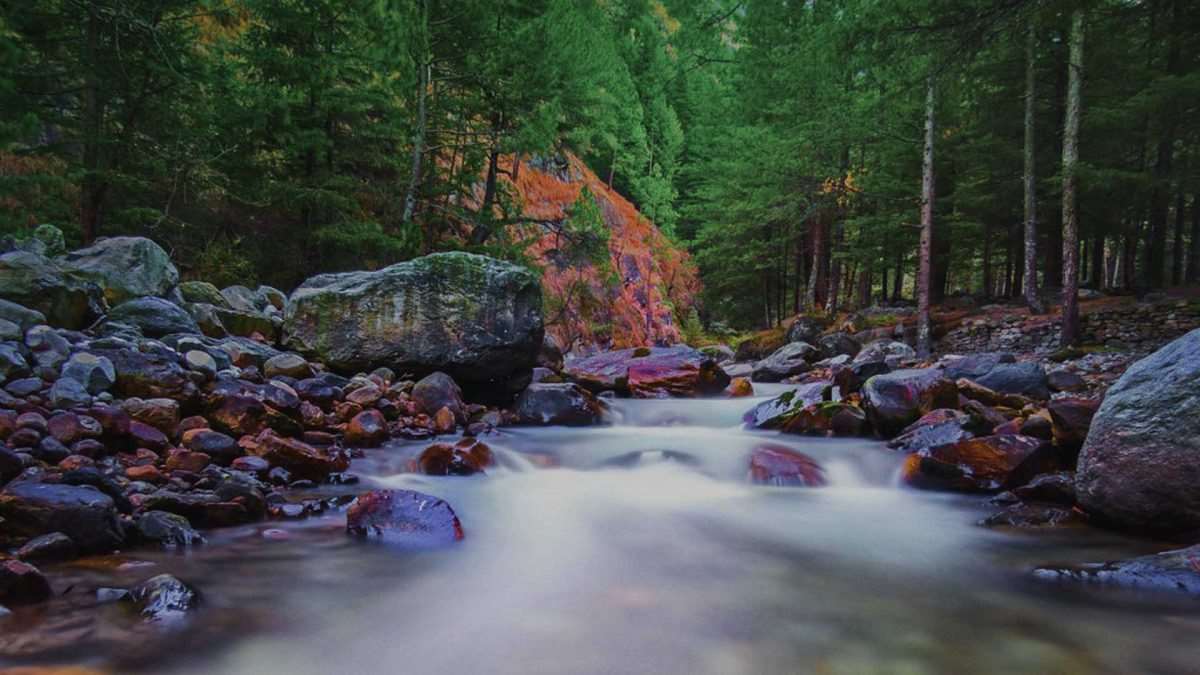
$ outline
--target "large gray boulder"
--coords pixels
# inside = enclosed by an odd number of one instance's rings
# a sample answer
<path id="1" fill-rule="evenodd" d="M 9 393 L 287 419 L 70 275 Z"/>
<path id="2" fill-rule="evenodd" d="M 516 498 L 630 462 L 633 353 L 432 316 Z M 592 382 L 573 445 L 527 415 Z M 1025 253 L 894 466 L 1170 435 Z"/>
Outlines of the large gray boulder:
<path id="1" fill-rule="evenodd" d="M 317 275 L 303 283 L 288 300 L 284 329 L 286 347 L 322 361 L 336 371 L 350 373 L 384 367 L 421 372 L 444 371 L 466 388 L 484 393 L 514 393 L 527 383 L 543 340 L 542 293 L 538 277 L 523 267 L 479 255 L 458 252 L 434 254 L 375 271 Z"/>
<path id="2" fill-rule="evenodd" d="M 199 326 L 189 313 L 174 303 L 158 297 L 142 297 L 121 303 L 108 313 L 107 320 L 125 324 L 138 328 L 141 333 L 147 337 L 158 338 L 175 333 L 192 334 L 202 333 Z"/>
<path id="3" fill-rule="evenodd" d="M 0 297 L 41 313 L 51 325 L 73 329 L 81 329 L 92 323 L 105 309 L 103 299 L 98 287 L 56 261 L 34 252 L 19 250 L 0 255 Z"/>
<path id="4" fill-rule="evenodd" d="M 953 381 L 946 378 L 941 370 L 934 368 L 901 370 L 874 376 L 867 380 L 862 389 L 863 403 L 868 419 L 877 433 L 885 438 L 892 438 L 922 416 L 939 408 L 956 408 L 958 403 L 958 393 Z"/>
<path id="5" fill-rule="evenodd" d="M 789 377 L 807 372 L 812 368 L 811 363 L 820 358 L 820 352 L 816 347 L 804 342 L 792 342 L 785 345 L 755 365 L 751 375 L 751 380 L 758 382 L 779 382 Z"/>
<path id="6" fill-rule="evenodd" d="M 1124 528 L 1163 533 L 1183 533 L 1200 531 L 1200 423 L 1200 330 L 1194 330 L 1132 365 L 1109 390 L 1094 418 L 1078 460 L 1076 487 L 1079 504 L 1100 521 Z"/>
<path id="7" fill-rule="evenodd" d="M 150 296 L 164 297 L 179 284 L 179 275 L 167 252 L 154 242 L 142 237 L 113 237 L 100 240 L 91 246 L 71 252 L 57 259 L 63 266 L 99 286 L 109 304 L 114 305 L 136 298 Z"/>

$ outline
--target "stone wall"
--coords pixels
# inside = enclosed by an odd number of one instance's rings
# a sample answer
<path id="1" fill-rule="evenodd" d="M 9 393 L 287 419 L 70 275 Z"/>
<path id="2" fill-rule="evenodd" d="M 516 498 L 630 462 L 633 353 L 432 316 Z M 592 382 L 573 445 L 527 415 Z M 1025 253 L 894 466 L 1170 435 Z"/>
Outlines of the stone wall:
<path id="1" fill-rule="evenodd" d="M 1123 351 L 1150 352 L 1189 331 L 1200 327 L 1200 302 L 1176 299 L 1151 303 L 1135 303 L 1131 299 L 1128 303 L 1084 309 L 1081 318 L 1082 344 L 1088 346 L 1102 346 Z M 1023 314 L 1007 315 L 965 318 L 960 325 L 943 336 L 937 343 L 937 351 L 944 353 L 960 353 L 995 351 L 1050 353 L 1058 349 L 1059 323 L 1057 316 L 1031 317 Z"/>

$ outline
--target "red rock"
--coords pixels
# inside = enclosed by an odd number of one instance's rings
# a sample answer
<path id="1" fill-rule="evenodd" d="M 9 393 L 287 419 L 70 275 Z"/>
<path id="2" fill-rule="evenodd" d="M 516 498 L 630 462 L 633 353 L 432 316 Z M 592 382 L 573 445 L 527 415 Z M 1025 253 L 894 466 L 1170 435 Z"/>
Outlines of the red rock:
<path id="1" fill-rule="evenodd" d="M 208 428 L 209 424 L 207 420 L 203 417 L 198 415 L 194 415 L 186 418 L 181 421 L 178 427 L 179 434 L 185 434 L 190 431 L 197 429 L 203 429 Z"/>
<path id="2" fill-rule="evenodd" d="M 1023 420 L 1017 418 L 1015 419 L 1009 420 L 997 426 L 993 429 L 993 435 L 1016 435 L 1020 434 L 1023 426 Z"/>
<path id="3" fill-rule="evenodd" d="M 735 398 L 753 396 L 754 392 L 753 386 L 748 378 L 743 377 L 739 377 L 733 379 L 726 391 L 731 398 Z"/>
<path id="4" fill-rule="evenodd" d="M 177 401 L 166 398 L 154 398 L 148 399 L 130 398 L 123 402 L 122 407 L 130 416 L 135 421 L 149 425 L 169 436 L 175 436 L 180 423 L 180 408 Z"/>
<path id="5" fill-rule="evenodd" d="M 322 481 L 331 473 L 342 472 L 349 468 L 349 459 L 342 453 L 326 453 L 296 439 L 281 437 L 271 430 L 264 430 L 255 437 L 255 446 L 251 452 L 265 459 L 273 466 L 281 467 L 291 473 L 295 478 Z"/>
<path id="6" fill-rule="evenodd" d="M 930 448 L 908 456 L 901 473 L 904 483 L 918 488 L 970 492 L 992 492 L 1023 485 L 1034 475 L 1057 469 L 1050 445 L 1036 438 L 1018 435 L 993 435 Z"/>
<path id="7" fill-rule="evenodd" d="M 385 542 L 424 548 L 450 544 L 465 538 L 460 522 L 450 505 L 436 497 L 408 490 L 377 490 L 360 495 L 347 511 L 347 532 L 353 535 L 368 538 L 376 538 Z"/>
<path id="8" fill-rule="evenodd" d="M 382 392 L 376 385 L 367 385 L 358 388 L 345 395 L 346 401 L 356 404 L 365 408 L 374 406 L 382 396 Z"/>
<path id="9" fill-rule="evenodd" d="M 750 477 L 753 483 L 780 486 L 819 487 L 827 484 L 823 470 L 820 465 L 806 455 L 785 447 L 767 444 L 755 448 L 750 457 Z"/>
<path id="10" fill-rule="evenodd" d="M 270 463 L 261 457 L 249 455 L 236 458 L 230 465 L 232 469 L 258 475 L 265 475 L 270 469 Z"/>
<path id="11" fill-rule="evenodd" d="M 89 416 L 95 419 L 100 423 L 104 437 L 111 439 L 116 438 L 121 438 L 129 434 L 129 427 L 131 420 L 127 413 L 117 407 L 104 405 L 98 405 L 93 407 L 88 411 Z"/>
<path id="12" fill-rule="evenodd" d="M 441 372 L 435 372 L 414 383 L 411 392 L 411 399 L 414 405 L 416 413 L 423 413 L 434 416 L 442 407 L 448 408 L 457 420 L 466 420 L 461 388 L 449 375 Z"/>
<path id="13" fill-rule="evenodd" d="M 436 433 L 441 434 L 446 434 L 453 433 L 456 427 L 455 418 L 453 414 L 448 407 L 441 407 L 433 417 L 433 428 Z"/>
<path id="14" fill-rule="evenodd" d="M 158 468 L 151 464 L 137 465 L 126 468 L 125 473 L 127 478 L 136 481 L 142 481 L 154 484 L 160 484 L 165 482 L 165 478 Z"/>
<path id="15" fill-rule="evenodd" d="M 669 396 L 691 397 L 719 393 L 729 384 L 730 378 L 711 357 L 689 347 L 679 346 L 616 350 L 570 361 L 563 372 L 566 377 L 590 389 L 597 390 L 611 389 L 640 398 L 655 398 Z"/>
<path id="16" fill-rule="evenodd" d="M 147 424 L 137 421 L 131 421 L 129 427 L 129 434 L 135 443 L 140 447 L 144 447 L 153 451 L 159 452 L 165 449 L 168 445 L 169 441 L 167 437 L 163 432 L 156 428 Z"/>
<path id="17" fill-rule="evenodd" d="M 377 447 L 388 440 L 389 434 L 386 421 L 381 413 L 375 410 L 362 411 L 354 416 L 347 426 L 344 436 L 344 441 L 346 445 L 354 447 Z"/>
<path id="18" fill-rule="evenodd" d="M 1068 452 L 1074 454 L 1080 449 L 1089 432 L 1093 418 L 1101 403 L 1098 399 L 1067 397 L 1052 400 L 1047 406 L 1052 422 L 1052 430 L 1055 443 Z"/>
<path id="19" fill-rule="evenodd" d="M 350 420 L 364 411 L 362 406 L 348 401 L 339 402 L 334 405 L 334 414 L 338 420 L 345 422 Z"/>
<path id="20" fill-rule="evenodd" d="M 211 457 L 203 452 L 196 452 L 184 450 L 175 450 L 170 453 L 165 464 L 165 468 L 169 471 L 182 470 L 194 473 L 199 473 L 207 466 L 211 463 Z"/>
<path id="21" fill-rule="evenodd" d="M 129 467 L 155 464 L 159 459 L 157 454 L 145 448 L 138 448 L 135 453 L 129 454 L 122 454 L 118 456 L 119 462 L 124 466 Z"/>
<path id="22" fill-rule="evenodd" d="M 239 395 L 226 396 L 208 416 L 216 426 L 235 436 L 247 434 L 255 434 L 265 428 L 264 419 L 267 414 L 266 406 L 260 401 L 249 396 Z"/>
<path id="23" fill-rule="evenodd" d="M 94 466 L 95 464 L 93 459 L 85 456 L 72 454 L 60 461 L 57 466 L 66 471 L 74 470 Z"/>
<path id="24" fill-rule="evenodd" d="M 303 426 L 307 429 L 312 430 L 318 430 L 324 428 L 326 424 L 325 413 L 321 408 L 307 401 L 303 401 L 300 406 L 299 410 Z"/>
<path id="25" fill-rule="evenodd" d="M 442 443 L 436 443 L 426 448 L 415 462 L 413 470 L 429 475 L 452 475 L 463 476 L 483 472 L 484 468 L 491 465 L 493 460 L 491 449 L 485 444 L 473 439 L 466 438 L 453 445 Z"/>
<path id="26" fill-rule="evenodd" d="M 57 440 L 64 444 L 68 445 L 85 438 L 98 438 L 104 432 L 98 421 L 93 418 L 68 412 L 53 416 L 47 422 L 48 433 Z"/>
<path id="27" fill-rule="evenodd" d="M 45 577 L 36 567 L 17 560 L 8 560 L 0 562 L 0 603 L 13 606 L 34 604 L 49 599 L 52 593 L 49 583 Z"/>

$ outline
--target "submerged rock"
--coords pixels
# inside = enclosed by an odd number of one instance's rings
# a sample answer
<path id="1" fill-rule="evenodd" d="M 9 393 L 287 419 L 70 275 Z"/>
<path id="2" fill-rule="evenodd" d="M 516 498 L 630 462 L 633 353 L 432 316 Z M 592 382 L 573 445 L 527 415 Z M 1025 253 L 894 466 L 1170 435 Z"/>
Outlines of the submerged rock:
<path id="1" fill-rule="evenodd" d="M 1200 330 L 1194 330 L 1132 365 L 1109 390 L 1091 422 L 1090 430 L 1078 458 L 1076 481 L 1079 505 L 1099 520 L 1119 527 L 1171 534 L 1200 530 L 1200 401 Z"/>
<path id="2" fill-rule="evenodd" d="M 393 265 L 378 271 L 318 275 L 307 280 L 290 296 L 285 321 L 285 342 L 289 348 L 317 358 L 335 370 L 344 372 L 369 371 L 380 366 L 423 372 L 444 371 L 462 385 L 492 393 L 515 392 L 525 384 L 543 343 L 542 296 L 539 280 L 526 269 L 510 263 L 468 253 L 440 253 Z"/>
<path id="3" fill-rule="evenodd" d="M 420 548 L 442 546 L 464 539 L 464 534 L 460 521 L 449 504 L 438 498 L 410 490 L 377 490 L 360 495 L 347 511 L 346 520 L 347 533 L 360 537 L 378 539 L 384 542 Z"/>
<path id="4" fill-rule="evenodd" d="M 186 613 L 197 608 L 199 603 L 199 596 L 193 588 L 173 575 L 167 574 L 160 574 L 139 584 L 131 590 L 130 597 L 144 619 L 150 622 L 172 622 L 181 620 Z"/>
<path id="5" fill-rule="evenodd" d="M 1008 527 L 1022 529 L 1048 528 L 1074 524 L 1082 524 L 1084 520 L 1079 513 L 1070 508 L 1059 505 L 1038 503 L 1020 503 L 1011 505 L 981 521 L 980 524 L 987 527 Z"/>
<path id="6" fill-rule="evenodd" d="M 1189 547 L 1123 561 L 1087 564 L 1078 566 L 1040 567 L 1032 572 L 1036 578 L 1053 581 L 1090 583 L 1144 590 L 1180 591 L 1195 594 L 1200 592 L 1200 544 Z"/>
<path id="7" fill-rule="evenodd" d="M 39 603 L 49 598 L 52 593 L 48 580 L 36 567 L 27 563 L 15 560 L 0 561 L 0 604 L 9 605 L 25 605 Z"/>
<path id="8" fill-rule="evenodd" d="M 827 485 L 823 469 L 815 460 L 799 452 L 782 446 L 772 445 L 761 445 L 753 450 L 750 459 L 750 478 L 753 483 L 777 486 L 817 487 Z"/>

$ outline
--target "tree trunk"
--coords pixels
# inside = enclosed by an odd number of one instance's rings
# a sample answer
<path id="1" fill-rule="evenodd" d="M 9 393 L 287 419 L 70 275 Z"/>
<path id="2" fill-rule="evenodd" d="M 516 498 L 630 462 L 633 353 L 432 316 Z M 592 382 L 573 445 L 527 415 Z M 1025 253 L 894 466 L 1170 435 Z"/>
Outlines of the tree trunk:
<path id="1" fill-rule="evenodd" d="M 1200 282 L 1200 193 L 1194 193 L 1192 199 L 1192 216 L 1191 239 L 1185 279 L 1187 283 L 1192 284 Z"/>
<path id="2" fill-rule="evenodd" d="M 1062 201 L 1063 221 L 1063 302 L 1060 344 L 1065 347 L 1077 344 L 1079 340 L 1078 279 L 1078 215 L 1076 206 L 1077 186 L 1078 141 L 1081 111 L 1081 86 L 1083 73 L 1084 15 L 1082 10 L 1074 9 L 1071 15 L 1069 79 L 1066 108 L 1066 120 L 1063 133 L 1063 197 Z"/>
<path id="3" fill-rule="evenodd" d="M 1185 212 L 1185 194 L 1181 184 L 1176 195 L 1173 251 L 1172 256 L 1172 284 L 1177 286 L 1183 283 L 1183 262 L 1186 255 L 1184 248 Z"/>
<path id="4" fill-rule="evenodd" d="M 1036 103 L 1036 85 L 1035 66 L 1036 34 L 1032 20 L 1027 27 L 1025 54 L 1024 151 L 1024 249 L 1023 262 L 1024 300 L 1031 312 L 1041 314 L 1044 310 L 1038 294 L 1036 270 L 1037 252 L 1036 183 L 1035 123 Z"/>
<path id="5" fill-rule="evenodd" d="M 1089 277 L 1092 289 L 1100 290 L 1105 288 L 1105 236 L 1102 234 L 1097 234 L 1093 239 L 1091 245 L 1091 270 Z"/>
<path id="6" fill-rule="evenodd" d="M 1045 237 L 1045 241 L 1042 282 L 1043 287 L 1052 288 L 1061 284 L 1063 259 L 1062 258 L 1063 250 L 1062 231 L 1064 226 L 1061 207 L 1055 216 L 1040 224 Z M 1056 129 L 1063 129 L 1066 122 L 1066 103 L 1068 84 L 1069 59 L 1065 59 L 1061 47 L 1056 52 L 1055 105 L 1056 119 Z M 1056 150 L 1061 157 L 1062 149 L 1062 135 L 1058 133 L 1055 137 L 1057 145 Z"/>
<path id="7" fill-rule="evenodd" d="M 898 251 L 896 259 L 896 264 L 893 282 L 893 288 L 891 297 L 892 301 L 898 301 L 902 299 L 903 289 L 903 280 L 904 276 L 903 272 L 904 256 L 903 251 Z M 886 297 L 886 287 L 883 292 Z"/>
<path id="8" fill-rule="evenodd" d="M 103 110 L 100 100 L 99 83 L 96 72 L 100 27 L 97 3 L 88 3 L 88 15 L 85 40 L 86 72 L 83 95 L 84 136 L 82 161 L 84 170 L 81 187 L 80 205 L 80 223 L 84 245 L 90 245 L 97 236 L 102 215 L 103 201 L 108 187 L 100 177 L 101 161 L 101 134 L 103 122 Z"/>
<path id="9" fill-rule="evenodd" d="M 843 236 L 843 228 L 840 222 L 833 226 L 833 232 L 831 241 L 830 266 L 830 272 L 828 276 L 828 292 L 826 298 L 826 314 L 835 315 L 839 309 L 838 304 L 841 288 L 842 263 L 837 254 L 837 250 L 840 246 Z"/>
<path id="10" fill-rule="evenodd" d="M 1153 187 L 1150 200 L 1149 227 L 1144 266 L 1146 286 L 1152 289 L 1162 288 L 1165 284 L 1166 266 L 1166 247 L 1169 203 L 1176 121 L 1177 117 L 1173 97 L 1169 94 L 1161 107 L 1156 160 L 1153 169 Z M 1177 3 L 1173 2 L 1168 52 L 1166 64 L 1166 74 L 1170 76 L 1178 74 L 1180 57 L 1177 23 L 1179 18 Z"/>
<path id="11" fill-rule="evenodd" d="M 992 226 L 990 222 L 984 224 L 983 252 L 982 253 L 982 296 L 986 299 L 991 299 L 993 292 L 992 247 Z"/>
<path id="12" fill-rule="evenodd" d="M 823 297 L 825 281 L 824 272 L 826 266 L 824 257 L 826 251 L 824 213 L 819 213 L 811 220 L 810 233 L 810 243 L 812 251 L 812 264 L 809 271 L 809 281 L 806 299 L 806 304 L 809 309 L 819 310 L 823 304 Z"/>
<path id="13" fill-rule="evenodd" d="M 932 266 L 933 212 L 935 195 L 934 166 L 935 116 L 935 86 L 933 76 L 929 74 L 927 81 L 923 159 L 920 243 L 919 248 L 919 268 L 917 284 L 918 306 L 916 348 L 918 355 L 923 358 L 928 357 L 932 351 L 932 343 L 930 310 Z"/>
<path id="14" fill-rule="evenodd" d="M 872 275 L 870 266 L 863 264 L 859 273 L 857 281 L 858 289 L 858 307 L 863 308 L 871 306 Z"/>
<path id="15" fill-rule="evenodd" d="M 479 221 L 472 232 L 471 241 L 472 245 L 481 245 L 492 235 L 491 222 L 494 218 L 493 207 L 496 195 L 499 151 L 497 145 L 494 141 L 489 156 L 488 168 L 485 185 L 485 192 L 479 212 Z"/>

